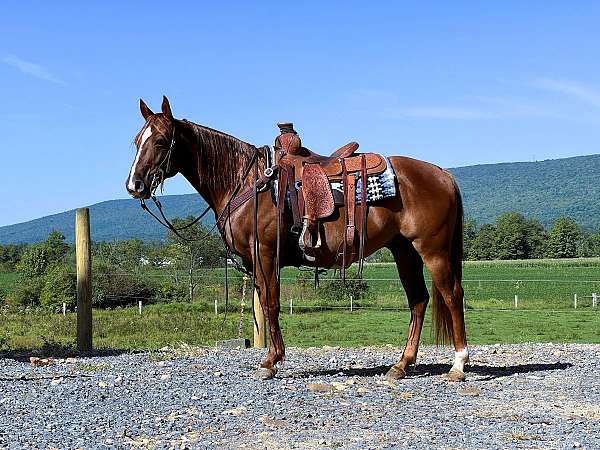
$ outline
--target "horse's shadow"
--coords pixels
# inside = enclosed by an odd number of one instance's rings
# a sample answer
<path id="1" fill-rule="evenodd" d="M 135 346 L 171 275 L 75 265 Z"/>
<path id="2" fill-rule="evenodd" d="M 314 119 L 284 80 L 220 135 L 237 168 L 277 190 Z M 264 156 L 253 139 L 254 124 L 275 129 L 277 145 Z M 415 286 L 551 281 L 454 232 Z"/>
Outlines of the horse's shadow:
<path id="1" fill-rule="evenodd" d="M 503 377 L 519 374 L 561 370 L 566 370 L 574 365 L 570 363 L 537 363 L 533 364 L 526 364 L 503 366 L 492 366 L 477 364 L 466 366 L 467 377 L 470 374 L 476 374 L 483 377 L 476 380 L 479 381 L 487 381 Z M 323 376 L 334 376 L 338 375 L 350 377 L 354 376 L 365 377 L 375 377 L 385 375 L 391 366 L 389 365 L 381 365 L 376 367 L 362 368 L 334 369 L 304 371 L 291 374 L 292 378 L 305 378 Z M 407 378 L 418 378 L 423 377 L 438 376 L 448 372 L 450 365 L 436 363 L 434 364 L 420 364 L 415 367 L 411 367 L 407 372 Z"/>

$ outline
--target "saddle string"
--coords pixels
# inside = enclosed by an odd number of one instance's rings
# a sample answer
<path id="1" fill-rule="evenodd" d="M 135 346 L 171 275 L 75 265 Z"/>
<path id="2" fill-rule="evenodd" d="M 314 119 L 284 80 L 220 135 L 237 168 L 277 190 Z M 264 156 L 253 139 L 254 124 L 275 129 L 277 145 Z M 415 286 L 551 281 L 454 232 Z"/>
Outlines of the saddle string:
<path id="1" fill-rule="evenodd" d="M 359 257 L 357 278 L 362 279 L 364 266 L 364 256 L 368 222 L 367 217 L 368 219 L 367 191 L 368 181 L 366 167 L 366 158 L 364 154 L 361 157 L 361 212 L 362 216 L 360 233 L 359 248 Z"/>

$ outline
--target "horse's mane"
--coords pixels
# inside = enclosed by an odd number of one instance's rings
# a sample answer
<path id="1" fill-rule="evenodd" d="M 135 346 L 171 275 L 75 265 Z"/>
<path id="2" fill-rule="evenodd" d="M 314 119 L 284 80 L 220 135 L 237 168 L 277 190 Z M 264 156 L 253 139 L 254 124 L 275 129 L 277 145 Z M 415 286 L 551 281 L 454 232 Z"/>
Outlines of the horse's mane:
<path id="1" fill-rule="evenodd" d="M 198 160 L 198 172 L 202 177 L 202 182 L 210 188 L 217 188 L 226 185 L 231 186 L 240 182 L 242 173 L 249 163 L 256 149 L 253 145 L 245 142 L 230 135 L 214 129 L 193 123 L 186 119 L 182 120 L 195 134 L 200 150 Z"/>

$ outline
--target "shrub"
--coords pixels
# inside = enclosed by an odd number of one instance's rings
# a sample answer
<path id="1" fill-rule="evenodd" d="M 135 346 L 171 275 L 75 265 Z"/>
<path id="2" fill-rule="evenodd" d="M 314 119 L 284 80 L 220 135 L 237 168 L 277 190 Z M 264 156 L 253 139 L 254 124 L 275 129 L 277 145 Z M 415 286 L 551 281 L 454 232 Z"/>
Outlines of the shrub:
<path id="1" fill-rule="evenodd" d="M 63 265 L 55 265 L 49 269 L 43 280 L 43 286 L 40 293 L 40 302 L 41 306 L 50 307 L 62 306 L 63 303 L 67 303 L 67 307 L 73 307 L 76 303 L 76 278 L 75 274 L 71 273 L 68 267 Z"/>
<path id="2" fill-rule="evenodd" d="M 65 243 L 65 237 L 60 232 L 54 231 L 49 234 L 46 241 L 32 245 L 24 252 L 16 266 L 17 271 L 21 273 L 22 277 L 35 278 L 43 276 L 53 265 L 63 261 L 69 249 L 69 245 Z"/>
<path id="3" fill-rule="evenodd" d="M 185 283 L 178 283 L 168 280 L 161 283 L 157 288 L 154 294 L 154 301 L 159 302 L 183 302 L 188 301 L 188 291 Z"/>
<path id="4" fill-rule="evenodd" d="M 8 302 L 16 306 L 37 306 L 40 302 L 40 296 L 43 285 L 43 278 L 21 278 L 16 284 L 12 292 L 8 297 Z"/>
<path id="5" fill-rule="evenodd" d="M 347 270 L 345 284 L 341 278 L 342 277 L 321 281 L 321 294 L 325 299 L 333 301 L 339 301 L 343 299 L 348 299 L 351 295 L 356 302 L 367 297 L 369 288 L 367 282 L 363 279 L 356 278 L 356 271 L 348 271 Z"/>
<path id="6" fill-rule="evenodd" d="M 105 263 L 99 263 L 94 268 L 94 275 L 92 279 L 92 302 L 95 307 L 118 307 L 127 306 L 135 303 L 139 300 L 144 300 L 145 304 L 156 298 L 155 292 L 157 288 L 151 279 L 140 274 L 128 273 L 118 266 Z"/>
<path id="7" fill-rule="evenodd" d="M 380 263 L 384 262 L 389 263 L 393 263 L 395 260 L 391 252 L 388 248 L 383 248 L 378 250 L 368 257 L 367 256 L 366 261 L 371 262 L 375 262 Z"/>
<path id="8" fill-rule="evenodd" d="M 310 270 L 300 269 L 296 276 L 297 285 L 303 288 L 314 288 L 315 273 L 313 268 Z"/>
<path id="9" fill-rule="evenodd" d="M 23 255 L 16 267 L 17 271 L 23 276 L 29 278 L 38 278 L 43 276 L 46 272 L 51 261 L 50 260 L 48 250 L 44 244 L 35 244 L 30 247 Z"/>

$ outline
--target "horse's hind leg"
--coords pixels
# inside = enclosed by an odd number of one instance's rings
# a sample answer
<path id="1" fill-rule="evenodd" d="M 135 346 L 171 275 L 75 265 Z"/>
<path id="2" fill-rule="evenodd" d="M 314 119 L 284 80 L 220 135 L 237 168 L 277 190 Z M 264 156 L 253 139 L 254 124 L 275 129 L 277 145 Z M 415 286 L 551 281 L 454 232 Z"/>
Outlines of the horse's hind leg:
<path id="1" fill-rule="evenodd" d="M 425 263 L 431 275 L 433 284 L 432 291 L 434 313 L 433 317 L 434 325 L 437 331 L 436 337 L 440 335 L 442 341 L 451 336 L 455 347 L 455 357 L 453 365 L 449 372 L 444 377 L 451 381 L 465 381 L 464 366 L 469 360 L 469 354 L 467 345 L 463 306 L 464 294 L 461 284 L 460 275 L 456 275 L 447 252 L 441 252 L 437 254 L 423 256 Z"/>
<path id="2" fill-rule="evenodd" d="M 411 314 L 406 345 L 400 362 L 391 367 L 385 378 L 393 380 L 406 377 L 406 370 L 409 365 L 415 365 L 424 317 L 429 297 L 423 274 L 423 262 L 421 257 L 409 241 L 402 237 L 398 237 L 389 247 L 394 257 L 401 282 L 408 298 Z"/>

